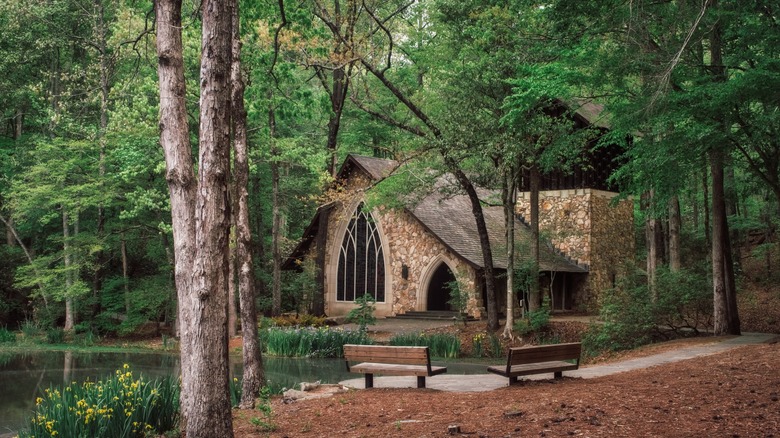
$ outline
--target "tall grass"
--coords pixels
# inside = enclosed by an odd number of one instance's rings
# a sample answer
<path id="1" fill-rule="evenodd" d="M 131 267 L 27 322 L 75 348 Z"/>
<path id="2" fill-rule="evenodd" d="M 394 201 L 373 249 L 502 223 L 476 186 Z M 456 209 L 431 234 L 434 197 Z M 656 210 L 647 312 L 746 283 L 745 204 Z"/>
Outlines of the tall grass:
<path id="1" fill-rule="evenodd" d="M 142 437 L 154 434 L 158 435 L 174 429 L 178 423 L 179 393 L 178 379 L 171 377 L 147 381 L 140 377 L 135 379 L 127 364 L 104 381 L 92 382 L 87 381 L 80 385 L 74 383 L 61 389 L 51 387 L 45 391 L 45 397 L 36 398 L 36 407 L 30 422 L 29 429 L 20 431 L 19 438 L 46 437 Z"/>
<path id="2" fill-rule="evenodd" d="M 334 329 L 327 327 L 315 328 L 311 327 L 299 328 L 284 328 L 272 327 L 261 332 L 261 337 L 267 354 L 271 356 L 288 357 L 305 357 L 328 358 L 343 357 L 343 344 L 371 344 L 372 342 L 365 331 Z"/>
<path id="3" fill-rule="evenodd" d="M 460 350 L 460 340 L 455 336 L 448 334 L 430 334 L 430 335 L 415 333 L 402 333 L 394 335 L 390 340 L 389 344 L 395 346 L 425 346 L 429 347 L 430 355 L 434 357 L 449 358 L 458 358 Z"/>
<path id="4" fill-rule="evenodd" d="M 0 343 L 15 343 L 16 341 L 16 335 L 15 333 L 8 330 L 4 327 L 0 327 Z"/>

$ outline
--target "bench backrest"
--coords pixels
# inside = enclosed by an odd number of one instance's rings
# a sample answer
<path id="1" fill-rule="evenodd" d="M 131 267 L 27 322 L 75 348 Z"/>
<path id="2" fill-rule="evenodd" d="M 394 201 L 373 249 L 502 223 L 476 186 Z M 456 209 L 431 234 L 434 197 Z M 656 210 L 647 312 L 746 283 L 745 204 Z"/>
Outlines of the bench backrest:
<path id="1" fill-rule="evenodd" d="M 360 345 L 348 344 L 343 346 L 347 368 L 349 371 L 349 362 L 368 362 L 397 364 L 420 365 L 427 366 L 430 373 L 430 360 L 428 347 L 422 346 L 392 346 L 370 345 Z"/>
<path id="2" fill-rule="evenodd" d="M 574 359 L 578 365 L 581 352 L 581 343 L 566 343 L 560 344 L 525 347 L 510 348 L 507 361 L 507 370 L 513 365 L 518 365 L 543 362 L 551 361 L 568 360 Z"/>

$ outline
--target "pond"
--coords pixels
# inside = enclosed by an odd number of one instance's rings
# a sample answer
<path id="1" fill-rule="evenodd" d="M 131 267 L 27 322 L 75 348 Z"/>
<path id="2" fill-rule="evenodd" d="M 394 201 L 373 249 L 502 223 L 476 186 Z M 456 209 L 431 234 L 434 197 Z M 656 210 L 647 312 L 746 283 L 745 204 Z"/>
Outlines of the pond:
<path id="1" fill-rule="evenodd" d="M 128 363 L 136 376 L 143 375 L 148 378 L 160 377 L 179 372 L 179 359 L 176 353 L 93 353 L 54 351 L 33 351 L 20 353 L 0 352 L 0 438 L 11 435 L 22 426 L 34 408 L 36 397 L 42 396 L 45 389 L 73 382 L 81 383 L 87 379 L 100 380 Z M 337 383 L 360 375 L 347 373 L 343 359 L 312 359 L 264 357 L 265 374 L 269 385 L 274 393 L 280 393 L 282 389 L 295 387 L 301 382 L 313 382 L 319 380 L 323 383 Z M 435 365 L 447 365 L 449 374 L 476 374 L 485 372 L 485 365 L 434 361 Z M 241 356 L 231 356 L 231 370 L 234 377 L 242 377 Z"/>

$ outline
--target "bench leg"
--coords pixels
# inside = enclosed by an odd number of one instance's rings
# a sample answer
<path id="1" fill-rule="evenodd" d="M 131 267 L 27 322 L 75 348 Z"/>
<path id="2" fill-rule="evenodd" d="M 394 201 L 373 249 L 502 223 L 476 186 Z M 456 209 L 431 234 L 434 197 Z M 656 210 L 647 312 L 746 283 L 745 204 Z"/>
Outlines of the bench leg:
<path id="1" fill-rule="evenodd" d="M 509 385 L 512 385 L 517 383 L 518 381 L 518 377 L 516 376 L 510 376 L 509 379 Z"/>
<path id="2" fill-rule="evenodd" d="M 372 388 L 373 386 L 373 374 L 365 374 L 365 388 Z"/>
<path id="3" fill-rule="evenodd" d="M 424 376 L 417 376 L 417 388 L 425 388 L 426 386 L 426 377 Z"/>
<path id="4" fill-rule="evenodd" d="M 554 377 L 555 379 L 559 379 L 562 378 L 562 372 L 560 371 L 556 372 L 554 372 Z"/>

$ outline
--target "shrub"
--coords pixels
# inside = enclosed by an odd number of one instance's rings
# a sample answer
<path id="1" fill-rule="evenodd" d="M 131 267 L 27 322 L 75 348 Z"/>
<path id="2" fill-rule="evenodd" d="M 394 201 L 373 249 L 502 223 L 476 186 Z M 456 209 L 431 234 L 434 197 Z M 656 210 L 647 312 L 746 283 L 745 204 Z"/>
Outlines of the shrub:
<path id="1" fill-rule="evenodd" d="M 15 343 L 16 341 L 16 334 L 10 331 L 5 328 L 0 328 L 0 343 Z"/>
<path id="2" fill-rule="evenodd" d="M 586 356 L 594 356 L 603 351 L 617 351 L 635 348 L 661 338 L 684 335 L 683 329 L 697 333 L 700 328 L 709 327 L 712 313 L 711 289 L 705 274 L 695 269 L 685 269 L 674 273 L 662 269 L 657 272 L 655 298 L 641 276 L 635 275 L 624 280 L 617 288 L 605 291 L 602 295 L 599 315 L 602 323 L 592 325 L 584 335 L 583 346 Z"/>
<path id="3" fill-rule="evenodd" d="M 449 334 L 432 334 L 428 335 L 419 333 L 401 333 L 393 336 L 389 341 L 389 345 L 398 346 L 425 346 L 429 347 L 430 355 L 434 357 L 451 358 L 458 358 L 460 351 L 460 341 L 456 336 Z"/>
<path id="4" fill-rule="evenodd" d="M 328 327 L 314 328 L 282 328 L 272 327 L 261 332 L 262 342 L 268 355 L 283 357 L 317 357 L 322 358 L 343 357 L 343 344 L 372 344 L 365 331 L 359 330 L 352 330 L 332 329 Z"/>
<path id="5" fill-rule="evenodd" d="M 298 315 L 284 315 L 270 318 L 271 324 L 280 327 L 306 326 L 319 327 L 325 325 L 325 318 L 309 314 L 302 314 Z"/>
<path id="6" fill-rule="evenodd" d="M 370 294 L 364 294 L 363 296 L 356 299 L 355 302 L 358 306 L 352 309 L 346 316 L 345 321 L 349 322 L 358 323 L 360 331 L 366 331 L 368 325 L 376 324 L 376 318 L 374 314 L 376 301 Z"/>
<path id="7" fill-rule="evenodd" d="M 19 438 L 36 437 L 144 437 L 153 433 L 159 435 L 175 428 L 178 421 L 179 389 L 178 380 L 172 377 L 147 381 L 142 378 L 135 379 L 127 364 L 104 381 L 93 382 L 87 381 L 80 385 L 74 384 L 67 386 L 62 389 L 50 388 L 45 391 L 45 397 L 37 397 L 35 410 L 28 429 L 20 431 Z"/>
<path id="8" fill-rule="evenodd" d="M 36 336 L 40 333 L 40 329 L 37 323 L 33 320 L 29 319 L 25 319 L 21 326 L 21 330 L 25 338 L 31 338 Z"/>
<path id="9" fill-rule="evenodd" d="M 521 318 L 516 321 L 513 328 L 517 332 L 522 336 L 530 333 L 537 332 L 548 326 L 550 318 L 550 307 L 549 298 L 545 295 L 542 306 L 538 309 L 527 312 L 526 318 Z"/>
<path id="10" fill-rule="evenodd" d="M 60 344 L 64 343 L 65 339 L 65 333 L 63 329 L 58 327 L 52 327 L 46 330 L 46 342 L 50 344 Z"/>

